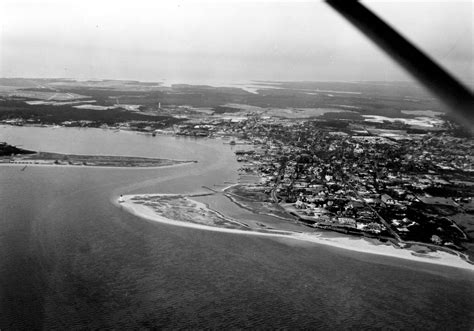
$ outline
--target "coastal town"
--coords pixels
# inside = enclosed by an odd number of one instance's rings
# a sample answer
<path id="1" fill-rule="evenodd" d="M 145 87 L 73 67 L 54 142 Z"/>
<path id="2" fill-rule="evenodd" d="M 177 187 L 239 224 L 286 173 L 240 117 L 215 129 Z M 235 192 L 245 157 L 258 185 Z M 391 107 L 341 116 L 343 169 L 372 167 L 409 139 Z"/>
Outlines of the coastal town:
<path id="1" fill-rule="evenodd" d="M 417 243 L 431 244 L 458 251 L 465 251 L 464 244 L 471 242 L 467 233 L 474 208 L 472 203 L 473 189 L 472 182 L 474 141 L 469 138 L 452 136 L 447 127 L 430 130 L 413 130 L 409 134 L 410 127 L 399 123 L 397 128 L 389 123 L 380 123 L 375 126 L 348 121 L 336 124 L 319 121 L 291 121 L 251 116 L 244 120 L 202 124 L 185 127 L 181 134 L 219 136 L 226 134 L 232 136 L 231 144 L 247 142 L 252 148 L 237 150 L 235 154 L 242 166 L 241 173 L 257 175 L 256 183 L 243 186 L 252 192 L 259 191 L 264 193 L 287 212 L 313 227 L 392 240 L 402 244 Z M 459 226 L 451 216 L 464 226 Z"/>
<path id="2" fill-rule="evenodd" d="M 96 118 L 46 122 L 40 117 L 11 117 L 0 119 L 0 123 L 19 126 L 26 125 L 68 127 L 94 127 L 103 129 L 136 131 L 154 136 L 163 134 L 189 137 L 195 139 L 220 139 L 234 149 L 242 177 L 251 179 L 227 190 L 227 196 L 237 202 L 253 204 L 255 212 L 265 210 L 280 217 L 295 220 L 309 227 L 374 238 L 391 242 L 401 247 L 420 244 L 452 252 L 461 252 L 472 257 L 473 245 L 470 235 L 474 229 L 472 217 L 474 210 L 474 184 L 472 180 L 474 154 L 474 141 L 470 132 L 454 122 L 441 112 L 412 110 L 403 112 L 403 117 L 376 115 L 346 110 L 348 106 L 334 108 L 293 108 L 263 107 L 245 104 L 229 103 L 211 108 L 194 106 L 163 104 L 159 101 L 132 108 L 115 104 L 122 115 Z M 16 98 L 5 98 L 5 102 L 26 103 Z M 26 154 L 22 162 L 36 157 Z M 137 115 L 141 120 L 126 118 Z"/>
<path id="3" fill-rule="evenodd" d="M 115 0 L 0 0 L 0 330 L 439 330 L 474 331 L 474 34 L 473 1 L 279 0 Z"/>

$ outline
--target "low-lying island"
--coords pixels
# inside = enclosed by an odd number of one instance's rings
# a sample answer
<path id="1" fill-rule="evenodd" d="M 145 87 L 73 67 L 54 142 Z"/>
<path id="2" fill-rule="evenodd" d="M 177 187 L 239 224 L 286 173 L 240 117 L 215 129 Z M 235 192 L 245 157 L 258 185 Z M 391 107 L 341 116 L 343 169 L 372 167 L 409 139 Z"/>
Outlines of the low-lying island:
<path id="1" fill-rule="evenodd" d="M 176 165 L 181 164 L 194 163 L 198 161 L 175 160 L 156 158 L 152 158 L 129 156 L 99 155 L 89 155 L 67 154 L 44 152 L 37 152 L 17 149 L 15 154 L 11 155 L 0 155 L 0 164 L 21 165 L 54 165 L 77 166 L 108 167 L 138 168 L 139 167 L 158 167 Z"/>

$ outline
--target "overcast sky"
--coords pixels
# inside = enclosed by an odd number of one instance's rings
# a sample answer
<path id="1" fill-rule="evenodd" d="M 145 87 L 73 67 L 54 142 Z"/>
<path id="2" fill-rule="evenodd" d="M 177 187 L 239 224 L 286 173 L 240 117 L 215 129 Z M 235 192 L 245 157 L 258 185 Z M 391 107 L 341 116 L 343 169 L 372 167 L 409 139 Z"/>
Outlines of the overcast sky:
<path id="1" fill-rule="evenodd" d="M 131 79 L 148 81 L 215 82 L 254 80 L 404 80 L 409 77 L 373 44 L 322 1 L 301 2 L 251 1 L 158 1 L 40 0 L 0 0 L 0 77 L 63 77 L 83 79 Z M 473 80 L 473 6 L 471 1 L 456 2 L 366 1 L 367 5 L 466 83 Z"/>

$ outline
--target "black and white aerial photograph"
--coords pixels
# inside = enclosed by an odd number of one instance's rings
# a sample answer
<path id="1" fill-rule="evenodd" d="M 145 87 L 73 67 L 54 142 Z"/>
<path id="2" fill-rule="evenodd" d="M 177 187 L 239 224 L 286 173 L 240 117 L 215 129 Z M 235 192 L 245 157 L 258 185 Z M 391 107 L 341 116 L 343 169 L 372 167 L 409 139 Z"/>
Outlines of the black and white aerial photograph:
<path id="1" fill-rule="evenodd" d="M 474 2 L 470 0 L 159 0 L 0 0 L 0 330 L 230 330 L 474 330 Z"/>

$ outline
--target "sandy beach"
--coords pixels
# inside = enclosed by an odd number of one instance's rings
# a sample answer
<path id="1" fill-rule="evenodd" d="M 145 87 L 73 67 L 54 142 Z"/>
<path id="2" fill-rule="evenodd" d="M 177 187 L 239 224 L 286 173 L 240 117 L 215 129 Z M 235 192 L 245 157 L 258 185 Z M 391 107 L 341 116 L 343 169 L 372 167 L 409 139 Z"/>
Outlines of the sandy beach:
<path id="1" fill-rule="evenodd" d="M 169 197 L 172 196 L 180 197 L 182 195 L 170 194 L 148 194 L 146 195 L 124 195 L 121 203 L 117 202 L 117 196 L 113 200 L 114 204 L 139 217 L 148 220 L 167 224 L 195 229 L 235 234 L 261 236 L 290 239 L 331 246 L 343 249 L 372 254 L 387 256 L 421 262 L 447 266 L 474 271 L 474 265 L 468 263 L 458 256 L 441 251 L 436 251 L 423 254 L 416 253 L 411 250 L 398 248 L 391 245 L 381 243 L 378 245 L 374 244 L 363 238 L 347 237 L 324 237 L 322 233 L 299 232 L 290 231 L 241 229 L 225 228 L 205 224 L 201 224 L 179 220 L 171 219 L 158 214 L 154 209 L 146 205 L 134 203 L 132 199 L 165 196 Z M 200 210 L 206 210 L 213 213 L 215 212 L 210 210 L 203 204 L 188 198 L 187 199 L 198 205 Z"/>

